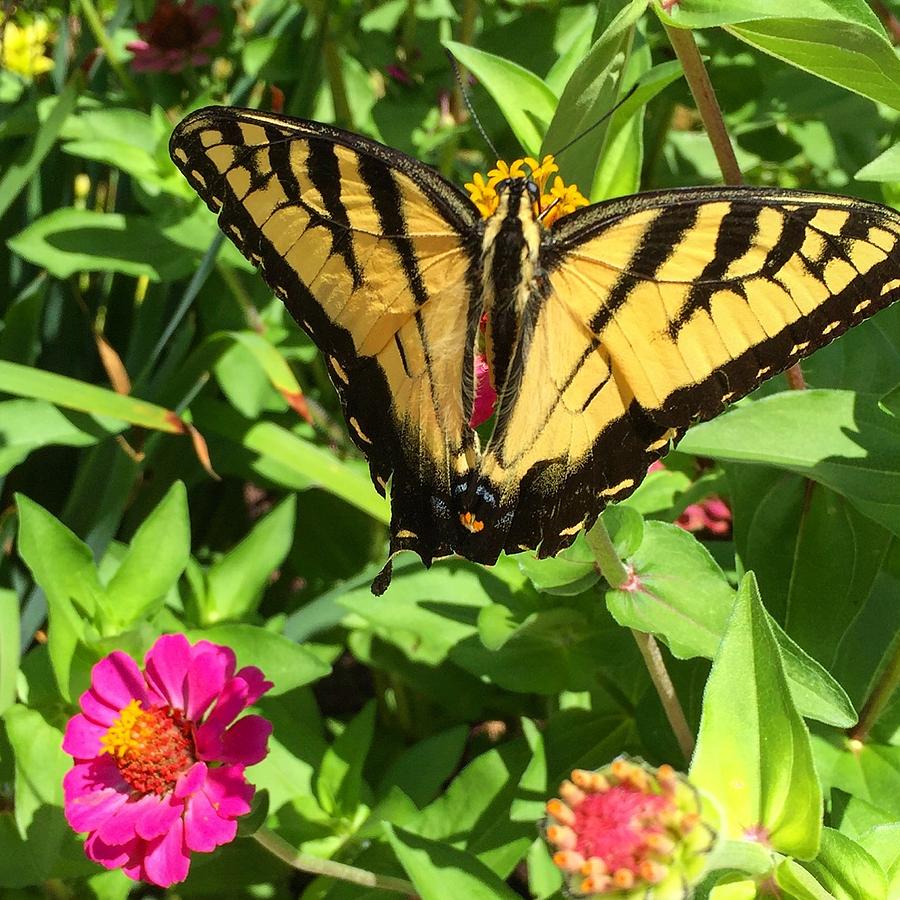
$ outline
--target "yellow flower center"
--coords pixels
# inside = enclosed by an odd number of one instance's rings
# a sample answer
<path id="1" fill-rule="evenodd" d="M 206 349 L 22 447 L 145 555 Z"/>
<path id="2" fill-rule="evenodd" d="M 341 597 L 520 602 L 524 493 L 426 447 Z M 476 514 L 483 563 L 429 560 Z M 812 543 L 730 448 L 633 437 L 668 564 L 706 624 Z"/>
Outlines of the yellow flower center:
<path id="1" fill-rule="evenodd" d="M 163 795 L 173 788 L 179 776 L 196 762 L 191 724 L 185 720 L 181 711 L 166 707 L 149 710 L 143 710 L 135 698 L 122 711 L 101 739 L 102 752 L 113 756 L 124 780 L 139 794 L 153 793 Z"/>
<path id="2" fill-rule="evenodd" d="M 472 182 L 464 184 L 466 189 L 484 219 L 495 213 L 500 202 L 496 187 L 502 181 L 512 178 L 528 178 L 538 186 L 538 196 L 533 205 L 534 214 L 544 227 L 549 227 L 558 219 L 589 203 L 575 185 L 566 185 L 560 176 L 556 175 L 551 189 L 546 192 L 550 178 L 560 170 L 553 157 L 548 153 L 541 162 L 530 157 L 515 160 L 510 164 L 498 159 L 496 166 L 488 172 L 487 179 L 480 173 L 475 173 Z"/>

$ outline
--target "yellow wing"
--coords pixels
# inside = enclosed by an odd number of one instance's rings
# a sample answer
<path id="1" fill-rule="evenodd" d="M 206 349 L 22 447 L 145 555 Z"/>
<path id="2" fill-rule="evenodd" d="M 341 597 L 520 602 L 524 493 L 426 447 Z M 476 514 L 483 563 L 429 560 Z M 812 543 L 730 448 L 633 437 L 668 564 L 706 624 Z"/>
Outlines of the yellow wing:
<path id="1" fill-rule="evenodd" d="M 540 259 L 547 277 L 523 366 L 519 396 L 497 427 L 478 469 L 481 487 L 498 497 L 499 544 L 508 552 L 540 545 L 540 555 L 553 555 L 593 521 L 609 500 L 625 498 L 641 482 L 648 467 L 691 422 L 710 418 L 769 378 L 900 297 L 900 215 L 886 207 L 841 197 L 755 188 L 707 188 L 644 194 L 592 206 L 559 220 L 546 237 Z"/>
<path id="2" fill-rule="evenodd" d="M 425 166 L 375 142 L 326 125 L 247 110 L 218 107 L 196 111 L 177 127 L 169 144 L 172 158 L 209 207 L 218 214 L 220 227 L 250 260 L 323 352 L 343 406 L 351 437 L 367 456 L 374 484 L 383 495 L 390 476 L 392 505 L 391 550 L 414 549 L 426 560 L 451 552 L 453 481 L 465 477 L 473 460 L 473 436 L 467 424 L 472 404 L 473 353 L 479 313 L 480 218 L 468 198 Z"/>

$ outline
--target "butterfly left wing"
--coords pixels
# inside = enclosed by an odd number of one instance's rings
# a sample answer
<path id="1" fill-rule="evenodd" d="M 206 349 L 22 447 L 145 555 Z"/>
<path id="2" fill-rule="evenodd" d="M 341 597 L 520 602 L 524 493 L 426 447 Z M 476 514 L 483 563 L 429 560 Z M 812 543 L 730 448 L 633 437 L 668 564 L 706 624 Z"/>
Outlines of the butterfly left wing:
<path id="1" fill-rule="evenodd" d="M 713 417 L 731 402 L 900 297 L 900 215 L 887 207 L 841 197 L 757 188 L 702 188 L 637 195 L 592 206 L 560 219 L 547 235 L 540 255 L 545 277 L 531 314 L 535 319 L 516 401 L 498 425 L 479 468 L 482 488 L 498 498 L 495 519 L 506 552 L 540 546 L 540 555 L 553 555 L 594 519 L 608 502 L 628 496 L 642 480 L 647 469 L 691 423 Z"/>
<path id="2" fill-rule="evenodd" d="M 453 480 L 464 478 L 473 460 L 473 435 L 467 424 L 472 403 L 475 338 L 479 311 L 480 218 L 467 197 L 423 164 L 378 143 L 324 124 L 248 110 L 213 107 L 193 113 L 176 128 L 170 144 L 171 157 L 219 220 L 220 228 L 261 271 L 265 280 L 322 351 L 343 408 L 351 438 L 368 458 L 373 481 L 382 496 L 391 478 L 391 553 L 412 548 L 427 562 L 451 551 Z M 390 562 L 377 585 L 382 591 L 390 577 Z"/>

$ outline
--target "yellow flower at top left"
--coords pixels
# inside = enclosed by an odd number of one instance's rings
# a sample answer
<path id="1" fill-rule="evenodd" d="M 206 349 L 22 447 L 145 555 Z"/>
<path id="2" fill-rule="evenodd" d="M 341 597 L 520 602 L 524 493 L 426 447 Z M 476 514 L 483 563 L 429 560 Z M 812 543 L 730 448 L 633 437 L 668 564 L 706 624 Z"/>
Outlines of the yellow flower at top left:
<path id="1" fill-rule="evenodd" d="M 52 59 L 45 55 L 46 46 L 49 35 L 49 27 L 47 21 L 42 19 L 35 19 L 31 24 L 19 25 L 12 21 L 7 21 L 3 27 L 2 42 L 2 68 L 29 79 L 52 69 L 54 64 Z"/>

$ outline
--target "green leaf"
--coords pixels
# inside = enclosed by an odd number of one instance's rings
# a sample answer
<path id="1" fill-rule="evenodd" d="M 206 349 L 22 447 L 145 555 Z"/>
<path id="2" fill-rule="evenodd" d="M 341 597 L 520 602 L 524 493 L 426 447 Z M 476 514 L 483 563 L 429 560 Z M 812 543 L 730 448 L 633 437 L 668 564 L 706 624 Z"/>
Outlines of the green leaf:
<path id="1" fill-rule="evenodd" d="M 878 862 L 888 879 L 887 897 L 891 900 L 895 900 L 900 894 L 900 821 L 887 824 L 879 825 L 869 829 L 860 836 L 859 843 Z"/>
<path id="2" fill-rule="evenodd" d="M 515 557 L 522 572 L 526 575 L 537 590 L 544 593 L 561 596 L 576 596 L 593 587 L 601 578 L 594 555 L 581 532 L 571 546 L 562 551 L 554 557 L 539 559 L 535 553 L 523 553 Z"/>
<path id="3" fill-rule="evenodd" d="M 475 857 L 464 851 L 443 843 L 439 843 L 392 826 L 386 823 L 385 828 L 394 851 L 416 888 L 422 900 L 445 900 L 449 897 L 465 898 L 469 900 L 515 900 L 518 896 L 488 868 Z"/>
<path id="4" fill-rule="evenodd" d="M 134 397 L 120 394 L 73 378 L 7 361 L 0 360 L 0 391 L 50 402 L 63 407 L 87 413 L 98 418 L 104 430 L 119 430 L 119 423 L 129 422 L 133 424 L 170 433 L 184 433 L 186 427 L 174 412 Z"/>
<path id="5" fill-rule="evenodd" d="M 255 665 L 274 686 L 265 694 L 267 698 L 282 694 L 325 677 L 330 673 L 332 668 L 308 650 L 280 634 L 249 624 L 222 624 L 188 632 L 192 640 L 205 639 L 229 646 L 236 654 L 240 666 Z"/>
<path id="6" fill-rule="evenodd" d="M 515 63 L 501 57 L 454 41 L 444 41 L 443 44 L 457 60 L 477 77 L 500 108 L 526 155 L 537 156 L 543 136 L 558 104 L 555 94 L 538 76 Z"/>
<path id="7" fill-rule="evenodd" d="M 74 108 L 78 97 L 81 81 L 77 75 L 69 83 L 57 99 L 50 114 L 41 125 L 32 144 L 23 150 L 18 159 L 11 165 L 7 164 L 0 182 L 0 219 L 3 216 L 24 188 L 36 174 L 41 164 L 52 148 L 64 123 Z"/>
<path id="8" fill-rule="evenodd" d="M 530 748 L 521 740 L 482 753 L 467 765 L 440 797 L 427 807 L 413 827 L 424 837 L 451 842 L 462 841 L 466 850 L 474 854 L 494 872 L 505 878 L 519 861 L 534 838 L 534 822 L 511 822 L 509 811 L 514 798 L 520 795 L 519 783 L 531 757 Z"/>
<path id="9" fill-rule="evenodd" d="M 802 858 L 812 858 L 818 851 L 821 822 L 822 796 L 813 763 L 808 731 L 791 700 L 780 654 L 753 577 L 749 572 L 741 582 L 734 608 L 705 689 L 701 723 L 690 775 L 697 786 L 715 796 L 725 809 L 730 837 L 740 838 L 747 829 L 763 828 L 775 850 Z"/>
<path id="10" fill-rule="evenodd" d="M 104 417 L 96 417 L 73 411 L 64 411 L 44 400 L 18 399 L 0 402 L 0 475 L 4 475 L 30 455 L 33 451 L 42 447 L 54 445 L 81 447 L 90 446 L 109 436 L 118 433 L 126 427 L 124 422 Z"/>
<path id="11" fill-rule="evenodd" d="M 252 467 L 262 475 L 290 487 L 301 489 L 316 484 L 371 516 L 378 521 L 387 523 L 391 520 L 388 502 L 376 493 L 369 479 L 327 450 L 299 437 L 287 429 L 268 421 L 254 422 L 246 419 L 225 403 L 199 397 L 191 406 L 195 425 L 206 435 L 221 435 L 254 455 Z"/>
<path id="12" fill-rule="evenodd" d="M 370 701 L 350 722 L 325 753 L 316 780 L 316 795 L 322 808 L 333 816 L 351 818 L 363 799 L 363 768 L 374 734 L 376 706 L 374 701 Z"/>
<path id="13" fill-rule="evenodd" d="M 900 109 L 900 62 L 893 47 L 884 35 L 853 22 L 799 18 L 743 21 L 725 29 L 747 43 L 814 75 L 896 109 Z"/>
<path id="14" fill-rule="evenodd" d="M 165 234 L 153 220 L 145 216 L 110 213 L 61 207 L 34 221 L 7 241 L 10 250 L 61 280 L 80 272 L 113 272 L 137 277 L 144 276 L 153 282 L 174 280 L 190 274 L 196 266 L 196 255 L 185 251 L 185 246 Z"/>
<path id="15" fill-rule="evenodd" d="M 795 860 L 788 858 L 783 860 L 775 869 L 775 880 L 777 884 L 785 893 L 786 900 L 835 900 L 834 895 L 829 892 L 805 869 Z"/>
<path id="16" fill-rule="evenodd" d="M 896 535 L 900 534 L 900 421 L 878 408 L 877 397 L 845 391 L 820 390 L 789 391 L 740 405 L 714 420 L 692 428 L 679 444 L 679 450 L 726 461 L 764 463 L 795 472 L 825 485 L 847 497 L 860 512 L 878 522 Z"/>
<path id="17" fill-rule="evenodd" d="M 680 0 L 669 15 L 654 4 L 654 9 L 662 20 L 677 26 L 687 28 L 708 28 L 755 20 L 789 19 L 802 17 L 830 21 L 835 28 L 839 27 L 834 23 L 855 24 L 883 34 L 881 25 L 869 6 L 862 0 L 799 0 L 789 5 L 773 0 L 688 0 Z"/>
<path id="18" fill-rule="evenodd" d="M 292 494 L 285 498 L 269 513 L 257 522 L 245 538 L 207 570 L 206 579 L 207 586 L 203 614 L 205 622 L 210 624 L 225 620 L 240 619 L 256 609 L 267 581 L 273 571 L 282 564 L 292 546 L 296 513 L 296 497 Z"/>
<path id="19" fill-rule="evenodd" d="M 620 91 L 618 78 L 632 34 L 632 30 L 646 9 L 647 0 L 631 0 L 607 27 L 567 83 L 540 147 L 541 154 L 552 153 L 559 156 L 558 161 L 566 182 L 576 184 L 586 193 L 592 189 L 598 161 L 602 159 L 610 127 L 609 120 L 586 133 L 591 126 L 595 126 L 613 107 Z M 622 125 L 641 107 L 640 102 L 621 115 Z M 561 149 L 584 132 L 585 136 L 568 149 Z"/>
<path id="20" fill-rule="evenodd" d="M 644 538 L 639 548 L 627 560 L 637 579 L 636 586 L 618 590 L 606 589 L 605 596 L 610 611 L 618 624 L 659 636 L 679 659 L 699 656 L 714 657 L 733 604 L 734 591 L 707 550 L 690 534 L 677 526 L 657 521 L 646 521 L 644 525 Z"/>
<path id="21" fill-rule="evenodd" d="M 468 739 L 468 726 L 460 725 L 428 737 L 406 750 L 394 760 L 384 774 L 377 788 L 377 796 L 384 796 L 392 788 L 398 788 L 420 808 L 431 802 L 439 792 L 443 783 L 451 776 L 458 765 Z"/>
<path id="22" fill-rule="evenodd" d="M 14 816 L 6 815 L 0 818 L 14 820 L 20 836 L 25 839 L 25 848 L 16 855 L 19 863 L 37 873 L 39 882 L 48 878 L 58 865 L 60 854 L 75 843 L 75 838 L 63 816 L 62 778 L 73 762 L 62 750 L 62 733 L 47 723 L 40 714 L 18 704 L 7 711 L 4 717 L 6 732 L 15 757 L 15 797 Z"/>
<path id="23" fill-rule="evenodd" d="M 49 653 L 59 688 L 65 700 L 71 697 L 70 680 L 80 640 L 85 632 L 84 618 L 92 618 L 103 593 L 90 549 L 51 514 L 25 496 L 18 494 L 16 498 L 19 518 L 19 554 L 46 595 L 49 609 Z"/>
<path id="24" fill-rule="evenodd" d="M 19 599 L 15 592 L 7 589 L 0 589 L 0 716 L 15 703 L 17 692 L 17 682 L 20 657 L 19 644 Z"/>
<path id="25" fill-rule="evenodd" d="M 165 595 L 176 582 L 186 567 L 190 554 L 191 540 L 186 491 L 182 482 L 176 481 L 135 533 L 127 552 L 107 585 L 104 603 L 105 617 L 120 631 L 143 619 L 151 617 L 162 605 Z"/>
<path id="26" fill-rule="evenodd" d="M 862 898 L 869 900 L 884 900 L 887 896 L 887 880 L 884 872 L 876 860 L 854 840 L 833 829 L 825 827 L 822 832 L 821 850 L 813 861 L 805 863 L 805 867 L 838 900 L 858 900 Z"/>
<path id="27" fill-rule="evenodd" d="M 895 144 L 869 163 L 857 171 L 854 177 L 861 181 L 886 182 L 900 182 L 900 144 Z"/>
<path id="28" fill-rule="evenodd" d="M 601 517 L 604 525 L 607 529 L 618 556 L 622 559 L 628 558 L 637 552 L 643 543 L 645 526 L 643 518 L 634 508 L 624 505 L 613 505 L 604 510 Z"/>

